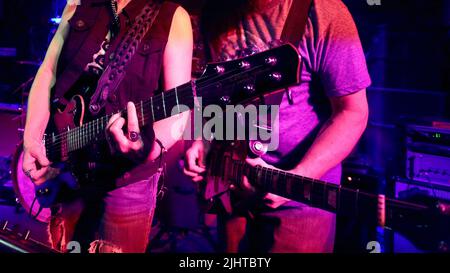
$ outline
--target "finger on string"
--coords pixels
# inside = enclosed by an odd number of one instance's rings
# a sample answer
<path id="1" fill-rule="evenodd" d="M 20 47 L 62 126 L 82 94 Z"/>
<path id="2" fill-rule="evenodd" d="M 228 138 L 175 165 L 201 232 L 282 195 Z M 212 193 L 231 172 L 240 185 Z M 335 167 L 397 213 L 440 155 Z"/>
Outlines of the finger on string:
<path id="1" fill-rule="evenodd" d="M 128 118 L 127 124 L 127 128 L 128 132 L 135 132 L 139 133 L 139 124 L 136 110 L 135 106 L 133 102 L 128 102 L 127 107 L 127 120 Z"/>

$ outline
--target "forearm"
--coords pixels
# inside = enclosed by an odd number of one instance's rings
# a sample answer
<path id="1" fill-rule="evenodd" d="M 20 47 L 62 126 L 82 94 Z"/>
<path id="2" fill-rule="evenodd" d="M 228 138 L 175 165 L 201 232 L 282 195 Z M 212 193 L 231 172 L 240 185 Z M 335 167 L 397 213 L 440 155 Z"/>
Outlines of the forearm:
<path id="1" fill-rule="evenodd" d="M 368 114 L 364 113 L 342 110 L 331 117 L 327 123 L 323 127 L 314 142 L 301 161 L 293 171 L 303 176 L 319 179 L 328 171 L 334 167 L 347 157 L 357 143 L 366 127 Z"/>
<path id="2" fill-rule="evenodd" d="M 54 82 L 53 73 L 42 66 L 37 73 L 28 98 L 27 116 L 24 134 L 24 145 L 26 146 L 31 145 L 42 140 L 50 115 L 49 107 L 50 93 L 50 89 Z"/>
<path id="3" fill-rule="evenodd" d="M 50 44 L 43 62 L 38 71 L 30 91 L 28 102 L 27 118 L 24 135 L 24 145 L 26 146 L 36 142 L 36 141 L 41 142 L 44 133 L 47 125 L 50 114 L 49 106 L 50 100 L 50 90 L 53 86 L 56 80 L 55 75 L 58 59 L 69 29 L 68 20 L 74 13 L 76 9 L 75 5 L 70 6 L 66 6 L 61 17 L 61 21 L 57 30 Z"/>
<path id="4" fill-rule="evenodd" d="M 167 151 L 178 141 L 182 139 L 184 133 L 185 127 L 187 121 L 189 116 L 189 111 L 180 114 L 155 123 L 153 127 L 155 132 L 155 136 L 162 144 Z M 155 142 L 148 156 L 148 160 L 154 160 L 160 156 L 161 152 L 161 147 Z"/>
<path id="5" fill-rule="evenodd" d="M 192 31 L 189 14 L 183 8 L 178 7 L 173 17 L 168 39 L 164 52 L 163 59 L 163 89 L 169 90 L 188 82 L 191 78 L 191 70 L 193 43 Z M 182 138 L 189 115 L 189 111 L 187 111 L 155 123 L 153 127 L 155 132 L 155 136 L 163 145 L 165 149 L 170 149 L 176 142 Z M 160 155 L 161 148 L 156 142 L 147 159 L 153 160 Z"/>

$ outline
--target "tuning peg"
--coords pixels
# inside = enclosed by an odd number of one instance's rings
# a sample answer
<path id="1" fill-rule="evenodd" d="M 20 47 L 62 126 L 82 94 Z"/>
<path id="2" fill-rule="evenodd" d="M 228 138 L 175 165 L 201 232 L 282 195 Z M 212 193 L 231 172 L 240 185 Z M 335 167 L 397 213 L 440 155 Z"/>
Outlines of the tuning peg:
<path id="1" fill-rule="evenodd" d="M 228 96 L 222 96 L 220 99 L 221 102 L 225 104 L 229 104 L 231 100 L 232 99 Z"/>
<path id="2" fill-rule="evenodd" d="M 243 88 L 246 93 L 249 94 L 253 94 L 255 91 L 256 90 L 254 84 L 245 84 Z"/>
<path id="3" fill-rule="evenodd" d="M 219 65 L 218 64 L 215 68 L 214 66 L 214 70 L 217 72 L 215 73 L 222 74 L 225 72 L 225 68 L 223 66 Z"/>
<path id="4" fill-rule="evenodd" d="M 281 73 L 277 72 L 275 72 L 270 74 L 269 73 L 269 77 L 273 80 L 277 81 L 281 81 L 282 77 Z"/>
<path id="5" fill-rule="evenodd" d="M 243 69 L 247 69 L 251 67 L 249 66 L 251 66 L 249 62 L 245 61 L 241 61 L 240 63 L 239 61 L 239 67 Z"/>
<path id="6" fill-rule="evenodd" d="M 268 56 L 270 57 L 265 58 L 265 63 L 269 65 L 273 66 L 277 64 L 277 58 L 272 56 Z"/>

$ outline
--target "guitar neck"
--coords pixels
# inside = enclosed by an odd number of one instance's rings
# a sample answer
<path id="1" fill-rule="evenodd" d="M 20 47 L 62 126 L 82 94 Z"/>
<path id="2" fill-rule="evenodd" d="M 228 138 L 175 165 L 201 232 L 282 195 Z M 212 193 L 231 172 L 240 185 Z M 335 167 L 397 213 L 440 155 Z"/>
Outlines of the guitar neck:
<path id="1" fill-rule="evenodd" d="M 193 108 L 195 95 L 202 98 L 201 105 L 236 105 L 257 99 L 271 92 L 275 92 L 298 82 L 299 78 L 300 58 L 297 49 L 288 43 L 250 56 L 224 62 L 208 64 L 202 76 L 195 80 L 136 104 L 138 120 L 141 127 L 151 122 L 158 121 Z M 105 130 L 111 115 L 108 115 L 75 128 L 65 131 L 67 127 L 72 128 L 74 112 L 66 113 L 67 107 L 63 112 L 70 117 L 64 117 L 58 127 L 58 134 L 47 135 L 44 141 L 48 158 L 54 162 L 67 160 L 70 152 L 76 151 L 105 138 Z M 123 117 L 127 111 L 122 110 Z"/>
<path id="2" fill-rule="evenodd" d="M 240 181 L 241 175 L 246 175 L 254 186 L 264 192 L 269 192 L 325 210 L 347 216 L 361 216 L 361 213 L 367 214 L 372 212 L 376 214 L 380 208 L 379 199 L 379 195 L 365 192 L 355 189 L 346 188 L 339 185 L 309 178 L 278 170 L 258 166 L 254 167 L 249 165 L 244 162 L 235 161 L 232 168 L 231 172 L 236 181 Z M 386 210 L 386 217 L 391 219 L 399 214 L 415 212 L 426 212 L 430 210 L 427 206 L 419 205 L 392 199 L 384 198 L 385 202 L 385 207 L 381 208 Z"/>
<path id="3" fill-rule="evenodd" d="M 161 120 L 188 110 L 187 107 L 191 110 L 194 106 L 194 96 L 191 81 L 185 84 L 151 97 L 147 100 L 135 104 L 140 129 L 147 124 Z M 105 139 L 105 130 L 109 121 L 113 114 L 110 114 L 86 123 L 81 126 L 56 135 L 55 134 L 48 136 L 45 140 L 47 155 L 55 161 L 59 161 L 63 158 L 67 157 L 69 153 L 82 149 L 94 143 Z M 125 117 L 127 112 L 125 108 L 119 112 Z"/>

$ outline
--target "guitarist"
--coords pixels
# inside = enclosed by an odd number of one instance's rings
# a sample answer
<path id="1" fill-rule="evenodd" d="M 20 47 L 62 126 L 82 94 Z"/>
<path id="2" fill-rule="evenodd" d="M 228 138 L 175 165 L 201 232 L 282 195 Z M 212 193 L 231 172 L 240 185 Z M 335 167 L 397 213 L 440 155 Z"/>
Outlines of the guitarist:
<path id="1" fill-rule="evenodd" d="M 117 113 L 110 118 L 106 131 L 108 142 L 113 154 L 105 153 L 104 157 L 110 159 L 111 166 L 94 167 L 76 174 L 80 181 L 81 186 L 76 195 L 52 208 L 53 215 L 49 226 L 50 240 L 55 249 L 66 252 L 68 242 L 77 240 L 81 245 L 81 251 L 102 252 L 144 252 L 147 246 L 158 189 L 160 170 L 146 166 L 157 164 L 164 149 L 168 149 L 180 138 L 187 118 L 186 114 L 180 114 L 140 129 L 134 103 L 149 98 L 154 90 L 168 90 L 190 81 L 192 50 L 192 32 L 189 16 L 183 8 L 171 2 L 163 2 L 159 7 L 158 14 L 132 58 L 132 62 L 126 67 L 125 76 L 118 87 L 108 100 L 105 107 L 107 114 L 126 108 L 126 118 Z M 101 75 L 114 55 L 115 49 L 149 0 L 70 0 L 64 10 L 59 27 L 50 45 L 30 91 L 24 141 L 23 171 L 39 186 L 56 172 L 51 166 L 42 143 L 44 132 L 52 116 L 50 103 L 64 98 L 56 96 L 66 93 L 67 88 L 80 77 Z M 119 188 L 110 187 L 119 179 L 127 185 Z M 124 173 L 116 172 L 123 169 L 122 162 L 131 170 Z M 85 176 L 91 186 L 84 186 L 81 174 Z M 82 158 L 79 163 L 87 161 L 91 158 Z M 97 172 L 102 175 L 89 175 Z"/>
<path id="2" fill-rule="evenodd" d="M 371 83 L 357 30 L 352 18 L 345 5 L 339 0 L 313 0 L 309 6 L 300 5 L 307 0 L 249 0 L 245 1 L 233 0 L 212 0 L 207 2 L 203 12 L 203 27 L 211 59 L 215 60 L 240 57 L 238 52 L 260 50 L 265 50 L 271 42 L 280 39 L 284 28 L 294 29 L 294 34 L 304 29 L 304 33 L 295 45 L 299 50 L 303 63 L 300 74 L 300 84 L 290 88 L 290 92 L 284 93 L 280 103 L 279 124 L 272 124 L 272 128 L 278 125 L 279 135 L 271 136 L 280 138 L 278 148 L 256 159 L 247 159 L 248 164 L 284 170 L 303 176 L 339 184 L 341 175 L 341 161 L 350 153 L 365 129 L 368 116 L 368 107 L 366 97 L 366 89 Z M 224 245 L 224 251 L 231 252 L 247 251 L 254 252 L 333 252 L 336 218 L 335 214 L 268 193 L 245 213 L 219 213 L 218 221 Z M 185 173 L 197 182 L 202 180 L 205 171 L 203 142 L 198 140 L 186 151 Z M 305 21 L 289 25 L 290 13 L 294 7 L 306 9 Z M 298 16 L 305 10 L 297 10 L 293 13 Z"/>

